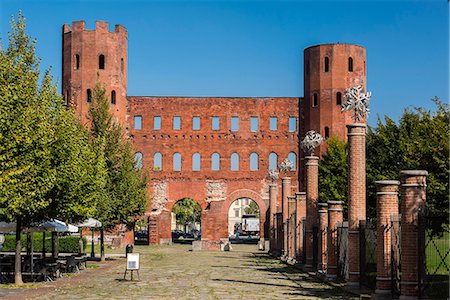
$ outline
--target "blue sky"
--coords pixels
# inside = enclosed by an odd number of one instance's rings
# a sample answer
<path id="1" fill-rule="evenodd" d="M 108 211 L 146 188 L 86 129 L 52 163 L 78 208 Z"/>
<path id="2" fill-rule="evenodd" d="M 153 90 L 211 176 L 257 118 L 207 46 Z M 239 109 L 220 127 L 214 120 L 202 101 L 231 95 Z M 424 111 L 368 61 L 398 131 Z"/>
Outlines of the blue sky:
<path id="1" fill-rule="evenodd" d="M 123 24 L 129 32 L 129 76 L 128 95 L 221 96 L 303 96 L 303 49 L 311 45 L 334 42 L 359 44 L 367 49 L 367 72 L 368 90 L 373 92 L 369 125 L 376 125 L 376 116 L 388 115 L 397 120 L 406 106 L 434 107 L 429 99 L 437 95 L 448 103 L 449 85 L 449 2 L 442 0 L 414 1 L 176 1 L 24 1 L 2 0 L 0 4 L 0 35 L 3 45 L 7 44 L 10 18 L 21 9 L 27 20 L 28 33 L 37 39 L 37 53 L 42 59 L 42 69 L 52 66 L 55 79 L 61 77 L 61 25 L 76 20 L 86 20 L 88 29 L 94 29 L 96 20 L 107 20 L 112 31 L 114 24 Z"/>

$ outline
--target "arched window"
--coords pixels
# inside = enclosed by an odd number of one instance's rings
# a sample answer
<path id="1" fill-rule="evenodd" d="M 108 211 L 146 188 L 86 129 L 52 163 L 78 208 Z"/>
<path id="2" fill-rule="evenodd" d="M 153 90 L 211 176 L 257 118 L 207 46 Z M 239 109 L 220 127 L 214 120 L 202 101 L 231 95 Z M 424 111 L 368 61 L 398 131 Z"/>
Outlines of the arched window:
<path id="1" fill-rule="evenodd" d="M 92 99 L 92 93 L 91 89 L 87 89 L 87 102 L 90 103 L 91 103 Z"/>
<path id="2" fill-rule="evenodd" d="M 136 152 L 134 158 L 134 165 L 136 169 L 142 169 L 143 163 L 142 161 L 143 157 L 142 153 L 140 152 Z"/>
<path id="3" fill-rule="evenodd" d="M 269 170 L 273 170 L 277 169 L 278 162 L 277 161 L 277 154 L 273 152 L 271 154 L 270 152 L 269 159 Z"/>
<path id="4" fill-rule="evenodd" d="M 154 168 L 153 166 L 154 171 L 161 171 L 162 169 L 162 154 L 158 152 L 157 151 L 154 155 Z"/>
<path id="5" fill-rule="evenodd" d="M 353 72 L 353 61 L 352 57 L 349 57 L 348 60 L 348 70 L 349 72 Z"/>
<path id="6" fill-rule="evenodd" d="M 121 71 L 123 74 L 124 70 L 124 60 L 125 59 L 121 58 Z"/>
<path id="7" fill-rule="evenodd" d="M 238 171 L 239 169 L 239 155 L 236 153 L 232 153 L 231 156 L 231 171 Z"/>
<path id="8" fill-rule="evenodd" d="M 329 72 L 329 59 L 330 58 L 326 57 L 324 59 L 324 72 Z"/>
<path id="9" fill-rule="evenodd" d="M 116 92 L 113 90 L 111 93 L 111 104 L 115 105 L 116 103 Z"/>
<path id="10" fill-rule="evenodd" d="M 324 129 L 324 133 L 325 139 L 329 138 L 329 127 L 325 127 Z"/>
<path id="11" fill-rule="evenodd" d="M 213 153 L 211 159 L 211 168 L 213 171 L 217 171 L 220 170 L 220 154 L 216 153 Z"/>
<path id="12" fill-rule="evenodd" d="M 259 157 L 258 159 L 258 154 L 253 152 L 253 153 L 250 154 L 250 170 L 252 171 L 256 171 L 258 170 L 258 166 L 259 162 L 258 163 Z"/>
<path id="13" fill-rule="evenodd" d="M 337 92 L 336 95 L 336 105 L 342 105 L 342 94 L 341 92 Z"/>
<path id="14" fill-rule="evenodd" d="M 80 58 L 79 54 L 76 54 L 75 57 L 75 68 L 77 71 L 80 67 Z"/>
<path id="15" fill-rule="evenodd" d="M 200 171 L 200 163 L 201 157 L 199 153 L 194 153 L 192 156 L 192 170 L 195 171 Z"/>
<path id="16" fill-rule="evenodd" d="M 292 162 L 293 166 L 293 169 L 291 170 L 295 171 L 297 167 L 297 157 L 296 153 L 292 152 L 291 151 L 288 155 L 288 159 Z"/>
<path id="17" fill-rule="evenodd" d="M 176 171 L 180 171 L 182 170 L 181 163 L 181 154 L 179 153 L 174 153 L 173 158 L 173 170 Z"/>
<path id="18" fill-rule="evenodd" d="M 105 57 L 102 53 L 100 56 L 99 54 L 99 69 L 104 69 L 105 67 Z"/>
<path id="19" fill-rule="evenodd" d="M 312 107 L 317 107 L 318 105 L 318 95 L 319 94 L 315 93 L 313 95 L 313 102 Z"/>

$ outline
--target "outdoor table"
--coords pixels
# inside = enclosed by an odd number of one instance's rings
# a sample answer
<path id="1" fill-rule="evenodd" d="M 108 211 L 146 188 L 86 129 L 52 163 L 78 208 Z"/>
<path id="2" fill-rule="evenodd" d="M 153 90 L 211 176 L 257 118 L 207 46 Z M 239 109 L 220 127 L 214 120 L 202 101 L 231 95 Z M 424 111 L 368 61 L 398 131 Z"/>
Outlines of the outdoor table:
<path id="1" fill-rule="evenodd" d="M 83 263 L 84 263 L 84 269 L 86 269 L 87 265 L 87 257 L 81 256 L 74 256 L 74 258 L 76 262 L 78 269 L 80 270 Z"/>
<path id="2" fill-rule="evenodd" d="M 57 276 L 58 268 L 58 263 L 56 262 L 45 262 L 44 265 L 44 269 L 42 274 L 44 278 L 45 281 L 54 281 L 55 278 L 59 276 Z"/>

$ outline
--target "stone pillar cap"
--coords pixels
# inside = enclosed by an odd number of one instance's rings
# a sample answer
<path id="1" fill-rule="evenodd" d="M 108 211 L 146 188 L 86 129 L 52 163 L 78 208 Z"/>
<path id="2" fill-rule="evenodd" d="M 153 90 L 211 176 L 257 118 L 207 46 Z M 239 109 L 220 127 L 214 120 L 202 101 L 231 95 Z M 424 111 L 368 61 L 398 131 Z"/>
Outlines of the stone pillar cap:
<path id="1" fill-rule="evenodd" d="M 354 127 L 365 127 L 363 128 L 367 127 L 367 124 L 363 123 L 351 123 L 346 125 L 347 128 Z"/>
<path id="2" fill-rule="evenodd" d="M 400 183 L 399 181 L 395 180 L 378 180 L 380 181 L 375 181 L 375 184 L 380 185 L 399 185 Z"/>
<path id="3" fill-rule="evenodd" d="M 327 201 L 327 203 L 332 205 L 337 204 L 343 204 L 343 201 L 341 200 L 331 200 Z"/>
<path id="4" fill-rule="evenodd" d="M 287 196 L 288 199 L 295 199 L 295 196 Z"/>
<path id="5" fill-rule="evenodd" d="M 426 176 L 428 175 L 428 171 L 424 170 L 401 170 L 400 172 L 400 176 Z"/>
<path id="6" fill-rule="evenodd" d="M 295 192 L 296 195 L 306 195 L 306 192 Z"/>
<path id="7" fill-rule="evenodd" d="M 321 203 L 317 203 L 317 206 L 323 207 L 327 207 L 329 205 L 327 203 L 319 202 Z"/>
<path id="8" fill-rule="evenodd" d="M 269 187 L 275 187 L 278 185 L 275 183 L 269 183 Z"/>
<path id="9" fill-rule="evenodd" d="M 304 159 L 315 160 L 319 160 L 319 157 L 314 155 L 309 155 L 304 157 L 306 158 Z"/>
<path id="10" fill-rule="evenodd" d="M 291 178 L 292 177 L 284 177 L 283 176 L 282 181 L 289 180 L 290 182 Z"/>

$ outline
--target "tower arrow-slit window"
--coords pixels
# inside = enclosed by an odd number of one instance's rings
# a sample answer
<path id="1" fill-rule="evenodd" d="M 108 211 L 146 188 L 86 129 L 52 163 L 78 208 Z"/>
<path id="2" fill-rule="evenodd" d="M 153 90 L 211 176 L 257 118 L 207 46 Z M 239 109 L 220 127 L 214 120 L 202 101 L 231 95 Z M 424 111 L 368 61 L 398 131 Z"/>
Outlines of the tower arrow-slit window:
<path id="1" fill-rule="evenodd" d="M 99 69 L 105 69 L 105 57 L 102 53 L 100 56 L 99 54 Z"/>

